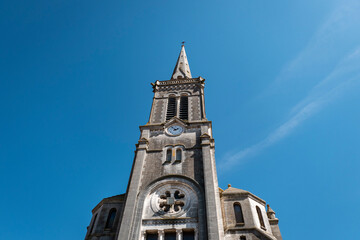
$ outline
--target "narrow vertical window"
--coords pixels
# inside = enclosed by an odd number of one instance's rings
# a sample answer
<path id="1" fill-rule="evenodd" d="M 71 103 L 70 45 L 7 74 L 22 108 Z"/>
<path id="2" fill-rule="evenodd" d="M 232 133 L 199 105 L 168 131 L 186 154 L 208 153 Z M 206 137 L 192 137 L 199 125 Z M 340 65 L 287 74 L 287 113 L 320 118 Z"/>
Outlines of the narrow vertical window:
<path id="1" fill-rule="evenodd" d="M 168 150 L 167 148 L 166 155 L 166 162 L 171 162 L 172 158 L 172 150 L 170 147 Z"/>
<path id="2" fill-rule="evenodd" d="M 235 214 L 236 224 L 244 224 L 244 220 L 242 210 L 240 203 L 234 203 L 234 212 Z"/>
<path id="3" fill-rule="evenodd" d="M 158 240 L 158 235 L 154 233 L 147 233 L 146 236 L 146 240 Z"/>
<path id="4" fill-rule="evenodd" d="M 90 235 L 93 231 L 95 223 L 97 219 L 97 214 L 96 214 L 93 221 L 91 226 L 89 234 L 90 232 Z"/>
<path id="5" fill-rule="evenodd" d="M 176 151 L 176 159 L 174 160 L 178 161 L 181 161 L 182 157 L 182 150 L 178 148 Z"/>
<path id="6" fill-rule="evenodd" d="M 105 227 L 107 229 L 111 229 L 113 226 L 116 215 L 117 210 L 114 208 L 112 208 L 109 212 L 107 220 Z"/>
<path id="7" fill-rule="evenodd" d="M 167 232 L 169 233 L 165 233 L 165 240 L 176 240 L 176 233 L 174 232 Z"/>
<path id="8" fill-rule="evenodd" d="M 189 230 L 191 231 L 184 231 L 183 234 L 183 240 L 195 240 L 195 235 L 194 230 Z"/>
<path id="9" fill-rule="evenodd" d="M 256 208 L 256 209 L 260 223 L 260 226 L 263 228 L 265 228 L 264 220 L 260 209 L 257 205 Z"/>
<path id="10" fill-rule="evenodd" d="M 166 119 L 167 120 L 171 119 L 172 117 L 176 116 L 176 98 L 171 96 L 171 97 L 168 98 L 168 105 Z"/>
<path id="11" fill-rule="evenodd" d="M 180 110 L 179 115 L 180 119 L 187 120 L 188 120 L 188 97 L 186 96 L 181 96 L 180 101 Z"/>

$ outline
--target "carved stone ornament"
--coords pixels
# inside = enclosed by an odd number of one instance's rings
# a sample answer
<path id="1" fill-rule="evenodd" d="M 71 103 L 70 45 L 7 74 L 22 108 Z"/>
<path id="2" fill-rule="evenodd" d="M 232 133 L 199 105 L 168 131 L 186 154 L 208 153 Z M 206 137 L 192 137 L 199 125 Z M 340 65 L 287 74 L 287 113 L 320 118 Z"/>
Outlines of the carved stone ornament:
<path id="1" fill-rule="evenodd" d="M 162 209 L 165 213 L 169 213 L 170 214 L 179 212 L 185 204 L 184 205 L 185 196 L 184 198 L 185 195 L 179 192 L 181 191 L 177 190 L 176 191 L 172 193 L 171 191 L 166 191 L 165 194 L 161 195 L 160 194 L 159 205 L 160 209 Z"/>
<path id="2" fill-rule="evenodd" d="M 178 184 L 167 184 L 162 186 L 152 193 L 150 197 L 150 205 L 153 212 L 158 215 L 165 217 L 177 217 L 186 214 L 191 205 L 192 198 L 194 197 L 194 193 L 191 189 L 184 185 Z"/>

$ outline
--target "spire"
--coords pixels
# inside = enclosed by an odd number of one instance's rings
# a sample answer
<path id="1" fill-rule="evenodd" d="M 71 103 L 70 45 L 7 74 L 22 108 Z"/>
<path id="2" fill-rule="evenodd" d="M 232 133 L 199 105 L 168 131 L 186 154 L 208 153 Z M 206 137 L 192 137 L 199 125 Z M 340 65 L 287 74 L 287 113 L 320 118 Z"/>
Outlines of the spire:
<path id="1" fill-rule="evenodd" d="M 175 67 L 173 72 L 172 79 L 183 78 L 181 79 L 188 78 L 192 78 L 188 62 L 185 50 L 184 43 L 185 42 L 183 42 L 179 56 Z"/>

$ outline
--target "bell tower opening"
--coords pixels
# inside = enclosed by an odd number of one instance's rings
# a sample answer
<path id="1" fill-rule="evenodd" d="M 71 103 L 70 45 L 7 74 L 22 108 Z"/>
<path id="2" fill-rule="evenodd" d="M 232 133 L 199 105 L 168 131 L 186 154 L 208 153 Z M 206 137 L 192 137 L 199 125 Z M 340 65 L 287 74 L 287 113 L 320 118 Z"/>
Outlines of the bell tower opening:
<path id="1" fill-rule="evenodd" d="M 180 109 L 179 118 L 183 120 L 188 120 L 188 96 L 184 95 L 180 97 Z"/>
<path id="2" fill-rule="evenodd" d="M 177 112 L 177 110 L 176 97 L 174 96 L 169 96 L 168 100 L 167 111 L 166 120 L 170 120 L 172 117 L 176 116 Z"/>

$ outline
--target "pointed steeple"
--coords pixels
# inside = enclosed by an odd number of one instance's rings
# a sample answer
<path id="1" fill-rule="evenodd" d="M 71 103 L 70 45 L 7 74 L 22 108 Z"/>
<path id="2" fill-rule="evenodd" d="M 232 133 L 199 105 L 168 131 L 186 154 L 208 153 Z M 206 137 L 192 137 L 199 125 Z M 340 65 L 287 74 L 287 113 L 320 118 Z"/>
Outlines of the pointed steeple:
<path id="1" fill-rule="evenodd" d="M 181 79 L 192 78 L 186 54 L 184 44 L 181 46 L 181 50 L 175 67 L 172 75 L 172 79 L 176 79 L 180 78 Z"/>

